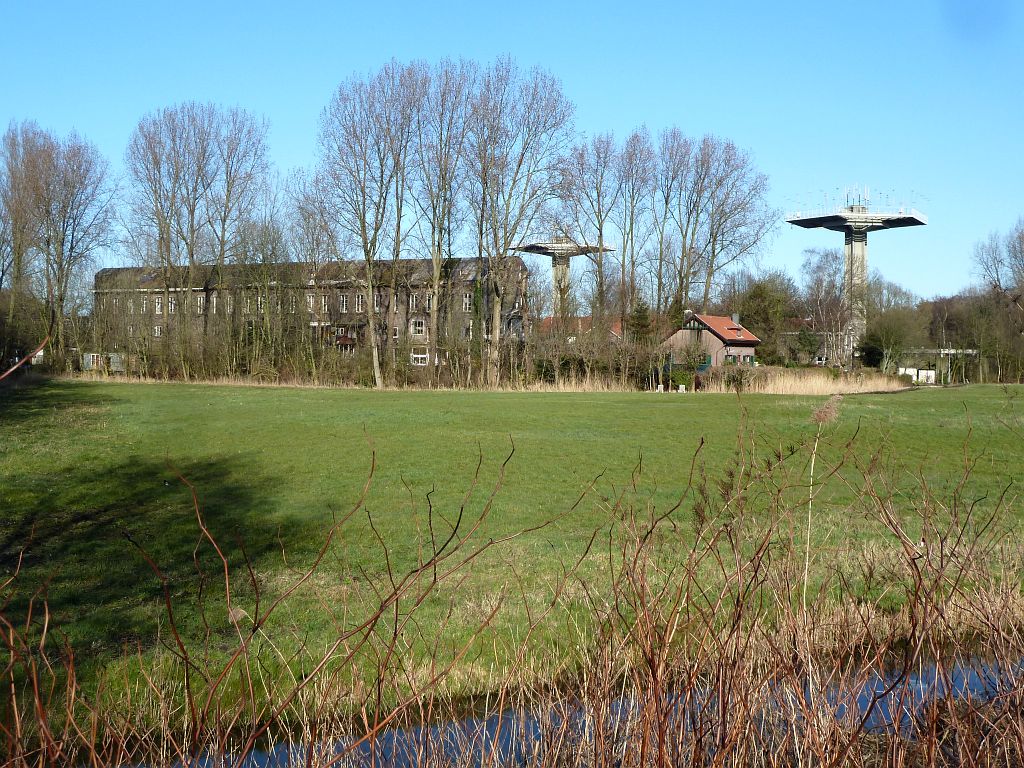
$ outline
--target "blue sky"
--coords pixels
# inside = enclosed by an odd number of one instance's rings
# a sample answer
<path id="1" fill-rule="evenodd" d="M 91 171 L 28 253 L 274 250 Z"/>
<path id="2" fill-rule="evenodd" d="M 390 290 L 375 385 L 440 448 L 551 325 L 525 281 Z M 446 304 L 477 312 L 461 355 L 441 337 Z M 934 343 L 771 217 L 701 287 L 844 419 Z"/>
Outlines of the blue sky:
<path id="1" fill-rule="evenodd" d="M 912 204 L 930 216 L 928 227 L 872 234 L 868 245 L 870 266 L 925 297 L 956 292 L 974 280 L 970 257 L 975 243 L 994 230 L 1005 231 L 1024 214 L 1024 12 L 1014 0 L 957 0 L 865 2 L 632 2 L 272 3 L 18 2 L 0 0 L 4 74 L 0 81 L 0 125 L 28 118 L 62 134 L 73 129 L 95 142 L 119 172 L 126 143 L 140 116 L 158 108 L 191 99 L 241 106 L 270 120 L 270 155 L 282 171 L 314 162 L 318 116 L 340 81 L 354 72 L 368 72 L 389 59 L 464 57 L 486 62 L 509 53 L 525 66 L 542 65 L 559 77 L 576 108 L 576 130 L 591 134 L 610 130 L 621 138 L 643 123 L 653 132 L 674 123 L 692 137 L 711 132 L 741 145 L 771 180 L 771 203 L 784 212 L 840 199 L 847 187 L 869 186 L 874 202 Z M 799 229 L 781 222 L 760 263 L 797 272 L 803 248 L 841 246 L 840 234 Z"/>

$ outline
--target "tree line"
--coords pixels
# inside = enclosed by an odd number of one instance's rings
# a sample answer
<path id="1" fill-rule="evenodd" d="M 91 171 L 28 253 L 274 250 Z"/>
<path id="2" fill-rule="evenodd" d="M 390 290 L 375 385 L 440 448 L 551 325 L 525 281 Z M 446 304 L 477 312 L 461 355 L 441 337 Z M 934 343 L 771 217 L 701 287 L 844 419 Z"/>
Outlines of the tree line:
<path id="1" fill-rule="evenodd" d="M 865 296 L 868 318 L 867 332 L 857 348 L 858 364 L 896 375 L 901 367 L 935 368 L 937 382 L 1024 382 L 1024 218 L 1006 234 L 995 233 L 976 245 L 972 261 L 982 282 L 955 295 L 925 299 L 897 284 L 887 280 L 876 270 L 870 273 Z M 732 308 L 763 341 L 757 355 L 763 363 L 785 365 L 817 363 L 828 366 L 840 360 L 849 317 L 843 290 L 843 252 L 839 249 L 807 249 L 797 279 L 780 270 L 760 271 L 739 270 L 731 275 L 721 291 L 719 306 Z"/>
<path id="2" fill-rule="evenodd" d="M 573 130 L 573 106 L 555 76 L 504 57 L 485 66 L 472 61 L 392 62 L 342 81 L 320 116 L 315 164 L 281 175 L 269 160 L 268 123 L 244 109 L 190 102 L 159 109 L 138 121 L 125 153 L 123 178 L 113 179 L 109 164 L 89 141 L 74 134 L 62 138 L 30 122 L 12 124 L 4 135 L 0 165 L 0 287 L 3 357 L 11 358 L 50 331 L 49 358 L 59 370 L 72 362 L 70 352 L 97 345 L 89 292 L 98 257 L 152 269 L 168 288 L 204 289 L 228 266 L 268 267 L 296 262 L 318 265 L 351 259 L 365 264 L 366 343 L 357 364 L 376 386 L 402 381 L 400 356 L 372 299 L 376 292 L 396 296 L 396 272 L 379 269 L 411 255 L 431 260 L 428 377 L 434 383 L 453 379 L 451 364 L 440 366 L 442 345 L 474 384 L 493 385 L 562 365 L 568 352 L 562 339 L 524 352 L 503 326 L 518 244 L 554 236 L 596 246 L 594 253 L 574 262 L 574 282 L 563 312 L 590 318 L 592 349 L 578 365 L 630 377 L 650 363 L 640 347 L 624 357 L 643 361 L 624 365 L 608 339 L 644 347 L 679 322 L 684 310 L 741 312 L 747 325 L 767 339 L 762 358 L 782 362 L 814 357 L 838 359 L 830 345 L 845 324 L 841 255 L 833 252 L 808 253 L 799 288 L 787 275 L 749 271 L 780 215 L 768 203 L 768 180 L 745 151 L 720 136 L 691 137 L 675 126 L 653 134 L 642 126 L 621 140 L 607 132 L 586 136 Z M 178 325 L 159 341 L 159 374 L 188 377 L 290 371 L 300 377 L 355 376 L 314 333 L 267 320 L 257 332 Z M 446 263 L 457 256 L 475 258 L 481 266 L 471 341 L 456 346 L 444 324 Z M 1011 305 L 1020 280 L 998 238 L 978 249 L 993 294 Z M 552 312 L 546 265 L 537 263 L 527 309 L 535 320 Z M 873 332 L 884 336 L 900 308 L 881 298 Z M 896 346 L 883 341 L 888 368 Z"/>
<path id="3" fill-rule="evenodd" d="M 502 319 L 514 247 L 529 239 L 560 235 L 617 249 L 595 254 L 579 273 L 575 313 L 593 316 L 600 327 L 627 316 L 642 302 L 659 315 L 671 305 L 710 304 L 719 275 L 755 251 L 776 218 L 766 202 L 767 182 L 747 154 L 728 141 L 710 136 L 695 140 L 672 127 L 655 138 L 641 128 L 619 143 L 609 134 L 586 137 L 573 132 L 573 107 L 556 78 L 540 68 L 525 70 L 506 57 L 485 66 L 469 61 L 389 63 L 374 72 L 344 79 L 321 114 L 316 165 L 280 177 L 268 161 L 267 122 L 243 109 L 189 102 L 162 109 L 141 118 L 126 148 L 123 179 L 115 180 L 95 145 L 76 135 L 63 139 L 30 122 L 11 125 L 3 140 L 0 234 L 5 311 L 4 357 L 24 349 L 51 317 L 55 330 L 48 349 L 56 366 L 62 367 L 71 348 L 87 346 L 88 288 L 99 252 L 106 251 L 119 263 L 153 267 L 169 285 L 194 287 L 194 278 L 226 265 L 359 259 L 369 266 L 416 254 L 431 258 L 434 307 L 442 297 L 444 260 L 472 255 L 486 266 L 481 289 L 477 354 L 481 383 L 496 384 L 502 379 Z M 182 375 L 228 373 L 239 366 L 237 354 L 197 362 L 202 339 L 187 338 L 196 330 L 183 328 L 164 340 Z M 372 270 L 367 270 L 369 365 L 377 386 L 394 377 L 387 339 L 374 315 Z M 433 369 L 444 331 L 431 313 L 429 361 Z M 532 296 L 535 317 L 547 310 L 542 266 Z"/>

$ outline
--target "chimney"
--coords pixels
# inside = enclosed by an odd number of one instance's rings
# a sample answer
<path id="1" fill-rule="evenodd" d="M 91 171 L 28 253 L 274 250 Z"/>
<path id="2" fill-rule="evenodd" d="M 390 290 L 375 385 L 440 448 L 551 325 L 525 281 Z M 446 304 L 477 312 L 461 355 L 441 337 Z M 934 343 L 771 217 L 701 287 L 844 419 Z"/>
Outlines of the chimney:
<path id="1" fill-rule="evenodd" d="M 739 314 L 737 313 L 732 313 L 731 317 L 733 324 L 739 326 L 740 324 Z"/>
<path id="2" fill-rule="evenodd" d="M 692 310 L 686 309 L 683 314 L 682 324 L 685 326 L 692 319 L 694 312 L 693 314 Z"/>

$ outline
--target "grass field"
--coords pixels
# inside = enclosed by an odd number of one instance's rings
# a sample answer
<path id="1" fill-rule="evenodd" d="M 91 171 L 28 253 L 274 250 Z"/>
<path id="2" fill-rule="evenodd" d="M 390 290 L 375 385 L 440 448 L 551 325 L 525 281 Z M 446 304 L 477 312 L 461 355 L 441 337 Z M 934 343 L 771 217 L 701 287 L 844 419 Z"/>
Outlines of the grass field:
<path id="1" fill-rule="evenodd" d="M 490 514 L 476 536 L 482 543 L 551 520 L 553 524 L 501 544 L 468 566 L 468 578 L 458 586 L 459 616 L 446 620 L 453 598 L 442 591 L 421 609 L 422 635 L 444 623 L 455 639 L 473 632 L 502 587 L 512 586 L 520 604 L 495 622 L 491 646 L 464 663 L 467 692 L 481 687 L 503 637 L 521 630 L 532 601 L 543 606 L 562 567 L 577 559 L 592 534 L 616 519 L 615 501 L 626 488 L 628 504 L 663 511 L 685 496 L 675 518 L 690 527 L 701 476 L 715 493 L 775 456 L 784 469 L 778 495 L 806 507 L 809 458 L 818 426 L 810 418 L 825 398 L 713 394 L 515 393 L 345 390 L 57 381 L 0 391 L 0 570 L 11 575 L 23 550 L 22 572 L 9 591 L 11 615 L 44 589 L 54 627 L 66 635 L 90 674 L 137 648 L 149 658 L 167 630 L 159 581 L 140 553 L 145 550 L 168 576 L 183 634 L 216 648 L 228 624 L 206 601 L 220 589 L 212 548 L 201 544 L 187 480 L 196 488 L 205 520 L 236 570 L 237 601 L 253 614 L 257 584 L 265 600 L 282 589 L 315 554 L 333 520 L 355 505 L 377 461 L 364 507 L 341 531 L 316 576 L 276 620 L 310 646 L 322 646 L 345 617 L 333 608 L 370 605 L 385 571 L 384 548 L 396 573 L 414 565 L 429 535 L 428 498 L 439 530 L 455 518 L 480 463 L 479 479 L 466 504 L 466 519 L 475 519 L 497 483 L 500 465 L 515 448 Z M 816 475 L 826 483 L 815 501 L 812 570 L 828 567 L 857 547 L 888 546 L 858 501 L 863 473 L 878 473 L 912 534 L 922 516 L 921 489 L 991 508 L 1009 485 L 1003 506 L 1019 516 L 1014 480 L 1024 455 L 1019 429 L 1020 389 L 978 386 L 847 397 L 838 405 L 838 420 L 822 427 Z M 538 642 L 557 648 L 562 639 L 557 622 L 538 633 Z M 596 555 L 580 573 L 595 579 L 603 561 Z M 967 458 L 975 463 L 963 488 L 958 490 Z"/>

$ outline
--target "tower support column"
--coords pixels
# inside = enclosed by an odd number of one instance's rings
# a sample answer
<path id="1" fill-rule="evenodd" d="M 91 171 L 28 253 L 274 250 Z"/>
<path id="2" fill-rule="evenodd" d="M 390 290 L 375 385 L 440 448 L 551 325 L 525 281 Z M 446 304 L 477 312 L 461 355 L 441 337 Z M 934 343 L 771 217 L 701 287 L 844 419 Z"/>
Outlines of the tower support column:
<path id="1" fill-rule="evenodd" d="M 552 315 L 556 318 L 562 318 L 569 289 L 569 264 L 570 256 L 562 254 L 552 254 Z"/>
<path id="2" fill-rule="evenodd" d="M 847 364 L 852 365 L 856 348 L 866 333 L 867 321 L 866 299 L 867 285 L 867 230 L 851 227 L 845 231 L 844 259 L 845 263 L 845 294 L 847 298 L 849 322 L 845 341 Z"/>

